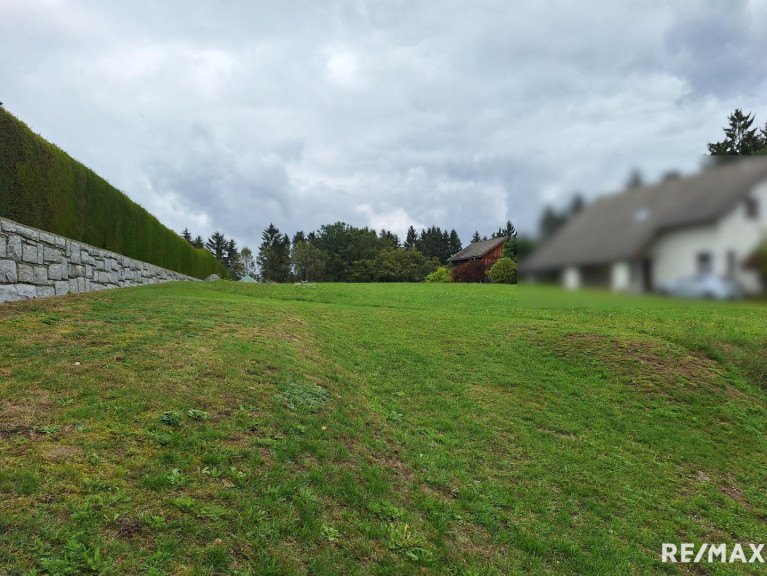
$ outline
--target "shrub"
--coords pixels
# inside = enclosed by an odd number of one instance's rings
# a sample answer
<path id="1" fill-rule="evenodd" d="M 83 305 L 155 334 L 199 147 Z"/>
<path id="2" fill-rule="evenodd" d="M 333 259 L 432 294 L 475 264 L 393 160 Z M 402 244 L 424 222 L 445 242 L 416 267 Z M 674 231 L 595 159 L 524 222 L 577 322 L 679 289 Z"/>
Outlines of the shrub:
<path id="1" fill-rule="evenodd" d="M 452 280 L 450 272 L 446 267 L 440 267 L 439 269 L 425 277 L 427 278 L 424 280 L 429 283 L 448 283 Z"/>
<path id="2" fill-rule="evenodd" d="M 452 276 L 454 282 L 469 282 L 480 283 L 485 281 L 487 269 L 485 263 L 480 260 L 475 260 L 466 262 L 457 266 L 453 269 Z"/>
<path id="3" fill-rule="evenodd" d="M 517 264 L 509 258 L 501 258 L 494 264 L 488 273 L 488 275 L 493 283 L 504 284 L 512 284 L 516 283 L 516 276 Z"/>

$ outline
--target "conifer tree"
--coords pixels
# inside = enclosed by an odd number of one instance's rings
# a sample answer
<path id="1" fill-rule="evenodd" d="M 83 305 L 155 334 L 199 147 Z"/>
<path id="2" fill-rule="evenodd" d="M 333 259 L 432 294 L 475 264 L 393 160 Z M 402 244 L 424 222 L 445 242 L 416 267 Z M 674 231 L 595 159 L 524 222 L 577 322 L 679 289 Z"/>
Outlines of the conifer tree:
<path id="1" fill-rule="evenodd" d="M 757 128 L 751 128 L 756 117 L 751 114 L 743 114 L 742 109 L 737 109 L 728 116 L 728 127 L 724 128 L 725 139 L 720 142 L 708 143 L 707 147 L 711 156 L 739 156 L 765 153 L 763 149 L 767 147 L 767 125 L 760 135 Z"/>
<path id="2" fill-rule="evenodd" d="M 418 237 L 416 231 L 412 225 L 408 229 L 403 247 L 407 249 L 410 249 L 414 247 L 416 243 Z"/>

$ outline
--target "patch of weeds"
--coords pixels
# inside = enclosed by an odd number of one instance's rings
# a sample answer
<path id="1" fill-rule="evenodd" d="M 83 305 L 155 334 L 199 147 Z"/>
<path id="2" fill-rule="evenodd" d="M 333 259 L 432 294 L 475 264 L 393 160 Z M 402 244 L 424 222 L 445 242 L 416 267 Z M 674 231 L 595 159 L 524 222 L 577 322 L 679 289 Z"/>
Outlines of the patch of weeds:
<path id="1" fill-rule="evenodd" d="M 399 519 L 402 515 L 402 511 L 395 505 L 388 502 L 373 502 L 368 505 L 369 511 L 381 518 L 394 519 Z"/>
<path id="2" fill-rule="evenodd" d="M 329 392 L 321 386 L 310 383 L 303 384 L 289 383 L 281 388 L 280 392 L 275 397 L 276 400 L 292 411 L 296 411 L 300 408 L 304 408 L 310 412 L 318 412 L 323 405 L 327 402 L 330 397 Z"/>
<path id="3" fill-rule="evenodd" d="M 401 524 L 389 523 L 387 527 L 387 547 L 394 552 L 403 554 L 410 559 L 417 562 L 426 562 L 432 559 L 433 553 L 426 539 L 411 528 L 407 523 Z"/>
<path id="4" fill-rule="evenodd" d="M 155 441 L 158 445 L 162 446 L 166 446 L 170 444 L 173 440 L 173 435 L 171 432 L 167 432 L 160 430 L 153 430 L 148 433 L 149 438 Z"/>
<path id="5" fill-rule="evenodd" d="M 77 422 L 73 424 L 73 426 L 78 432 L 82 432 L 85 428 L 85 424 L 82 422 Z"/>
<path id="6" fill-rule="evenodd" d="M 177 411 L 167 411 L 162 413 L 159 420 L 163 424 L 170 426 L 177 427 L 181 425 L 181 414 Z"/>
<path id="7" fill-rule="evenodd" d="M 102 457 L 101 457 L 95 452 L 90 452 L 88 455 L 88 462 L 92 465 L 97 465 L 105 461 Z"/>
<path id="8" fill-rule="evenodd" d="M 223 507 L 208 503 L 203 503 L 186 496 L 183 496 L 178 498 L 170 499 L 168 503 L 182 511 L 193 514 L 198 518 L 205 518 L 213 520 L 218 520 L 226 515 L 226 511 Z"/>
<path id="9" fill-rule="evenodd" d="M 190 409 L 187 413 L 188 416 L 193 419 L 198 421 L 207 420 L 209 416 L 208 412 L 200 410 L 194 409 Z"/>
<path id="10" fill-rule="evenodd" d="M 387 416 L 387 420 L 391 422 L 400 422 L 404 419 L 404 414 L 399 412 L 395 410 L 392 410 Z"/>
<path id="11" fill-rule="evenodd" d="M 290 436 L 293 435 L 303 435 L 306 431 L 306 426 L 294 422 L 289 424 L 285 429 L 285 433 Z"/>
<path id="12" fill-rule="evenodd" d="M 47 425 L 49 426 L 45 426 L 37 428 L 36 429 L 45 434 L 52 435 L 50 434 L 55 434 L 61 431 L 61 427 L 56 425 Z"/>
<path id="13" fill-rule="evenodd" d="M 149 529 L 155 531 L 159 531 L 164 530 L 167 526 L 167 522 L 164 516 L 160 515 L 151 515 L 143 518 L 144 522 Z"/>
<path id="14" fill-rule="evenodd" d="M 333 527 L 325 524 L 322 524 L 320 529 L 322 536 L 330 542 L 335 542 L 337 541 L 342 537 L 339 531 Z"/>
<path id="15" fill-rule="evenodd" d="M 86 537 L 85 533 L 81 532 L 71 537 L 65 545 L 63 553 L 57 557 L 49 557 L 41 558 L 39 561 L 43 569 L 51 574 L 61 574 L 65 575 L 76 574 L 99 573 L 103 567 L 103 563 L 99 547 L 90 547 L 83 541 Z"/>
<path id="16" fill-rule="evenodd" d="M 74 399 L 72 398 L 63 398 L 58 400 L 57 399 L 57 404 L 62 407 L 66 407 L 71 405 L 74 401 Z"/>
<path id="17" fill-rule="evenodd" d="M 149 474 L 143 477 L 142 483 L 145 487 L 156 490 L 163 489 L 175 489 L 187 485 L 191 483 L 191 479 L 180 472 L 178 468 L 175 468 L 164 474 Z"/>

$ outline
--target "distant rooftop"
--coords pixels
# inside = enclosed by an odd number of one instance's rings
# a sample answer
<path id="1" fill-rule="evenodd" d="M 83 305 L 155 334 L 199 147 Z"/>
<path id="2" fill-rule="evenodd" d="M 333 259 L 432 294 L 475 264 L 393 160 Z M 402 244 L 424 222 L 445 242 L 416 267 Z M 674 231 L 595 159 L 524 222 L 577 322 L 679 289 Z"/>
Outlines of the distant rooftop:
<path id="1" fill-rule="evenodd" d="M 503 236 L 472 243 L 468 246 L 448 259 L 449 262 L 453 262 L 476 259 L 480 258 L 507 240 L 507 236 Z"/>
<path id="2" fill-rule="evenodd" d="M 690 177 L 672 179 L 650 187 L 634 188 L 619 194 L 604 197 L 587 206 L 551 238 L 522 263 L 521 269 L 528 272 L 554 270 L 575 265 L 596 265 L 637 257 L 657 235 L 666 230 L 714 222 L 726 214 L 758 184 L 767 180 L 767 157 L 754 157 L 744 161 L 736 161 L 719 166 Z"/>

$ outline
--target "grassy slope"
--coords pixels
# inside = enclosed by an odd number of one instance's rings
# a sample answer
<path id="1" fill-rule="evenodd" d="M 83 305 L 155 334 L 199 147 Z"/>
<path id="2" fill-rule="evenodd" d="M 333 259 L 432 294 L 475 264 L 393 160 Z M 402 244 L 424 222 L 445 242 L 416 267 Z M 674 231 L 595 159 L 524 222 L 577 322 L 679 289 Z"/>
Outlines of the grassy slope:
<path id="1" fill-rule="evenodd" d="M 319 285 L 315 287 L 221 284 L 172 284 L 0 306 L 0 565 L 20 573 L 36 568 L 66 574 L 98 569 L 108 573 L 247 573 L 272 574 L 533 573 L 567 574 L 748 573 L 737 566 L 674 567 L 658 563 L 661 542 L 766 542 L 767 530 L 765 355 L 767 309 L 748 305 L 690 305 L 627 298 L 579 303 L 556 293 L 518 298 L 514 287 L 459 285 Z M 172 409 L 182 414 L 181 427 L 162 425 L 159 415 Z M 190 407 L 210 413 L 206 421 L 186 416 Z"/>

